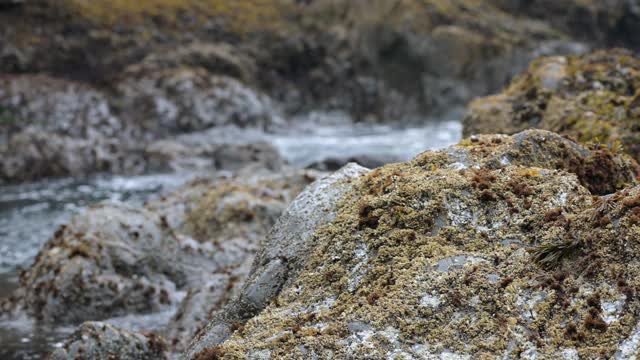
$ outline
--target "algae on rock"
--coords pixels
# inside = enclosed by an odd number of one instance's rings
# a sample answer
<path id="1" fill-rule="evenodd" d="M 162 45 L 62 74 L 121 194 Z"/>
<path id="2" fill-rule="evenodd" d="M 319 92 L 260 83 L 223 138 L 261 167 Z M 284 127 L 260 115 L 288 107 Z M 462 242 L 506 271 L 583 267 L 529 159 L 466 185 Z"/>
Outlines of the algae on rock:
<path id="1" fill-rule="evenodd" d="M 640 281 L 640 264 L 635 254 L 640 250 L 640 225 L 638 214 L 640 194 L 635 161 L 619 154 L 611 154 L 613 176 L 593 183 L 576 171 L 575 162 L 596 156 L 596 152 L 550 132 L 528 131 L 512 136 L 479 136 L 444 150 L 425 152 L 409 162 L 384 166 L 360 178 L 335 209 L 337 217 L 315 232 L 313 250 L 299 255 L 304 269 L 259 313 L 224 342 L 202 349 L 203 356 L 211 352 L 224 358 L 425 358 L 448 355 L 458 358 L 526 357 L 558 358 L 569 352 L 584 357 L 607 357 L 639 350 L 632 346 L 640 321 L 640 302 L 636 294 Z M 535 265 L 536 249 L 575 241 L 575 250 L 548 266 Z M 615 192 L 621 178 L 632 186 Z M 609 194 L 599 198 L 593 191 Z"/>
<path id="2" fill-rule="evenodd" d="M 467 114 L 464 120 L 464 132 L 466 136 L 477 133 L 503 133 L 510 134 L 530 128 L 538 128 L 553 131 L 570 136 L 584 143 L 591 143 L 595 146 L 607 147 L 612 150 L 626 152 L 640 160 L 640 136 L 638 124 L 640 120 L 640 60 L 629 51 L 621 50 L 596 51 L 585 56 L 540 58 L 533 62 L 527 71 L 514 80 L 509 87 L 500 94 L 475 100 L 469 105 Z"/>

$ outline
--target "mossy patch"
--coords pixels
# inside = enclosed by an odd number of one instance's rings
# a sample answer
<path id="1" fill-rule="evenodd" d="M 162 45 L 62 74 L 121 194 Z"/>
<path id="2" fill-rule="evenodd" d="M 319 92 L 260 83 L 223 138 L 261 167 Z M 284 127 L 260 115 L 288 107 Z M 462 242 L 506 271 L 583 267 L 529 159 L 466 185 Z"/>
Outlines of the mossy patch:
<path id="1" fill-rule="evenodd" d="M 553 131 L 570 136 L 584 143 L 594 143 L 603 144 L 612 149 L 622 149 L 636 159 L 640 159 L 640 149 L 637 144 L 640 116 L 638 96 L 640 89 L 640 60 L 625 50 L 606 50 L 580 56 L 541 58 L 531 63 L 529 69 L 521 75 L 501 94 L 474 101 L 470 106 L 465 121 L 465 133 L 514 133 L 529 128 L 538 128 Z"/>
<path id="2" fill-rule="evenodd" d="M 18 120 L 13 114 L 11 110 L 5 107 L 1 106 L 0 107 L 0 126 L 8 126 L 16 124 Z"/>
<path id="3" fill-rule="evenodd" d="M 154 22 L 159 22 L 169 26 L 182 23 L 194 22 L 200 24 L 211 17 L 223 19 L 233 31 L 240 33 L 276 28 L 284 23 L 287 12 L 288 1 L 279 0 L 238 0 L 234 1 L 212 0 L 200 1 L 186 0 L 145 0 L 139 1 L 117 0 L 99 0 L 93 1 L 65 0 L 60 2 L 59 6 L 73 14 L 100 25 L 114 25 L 118 24 L 129 25 L 137 23 Z"/>

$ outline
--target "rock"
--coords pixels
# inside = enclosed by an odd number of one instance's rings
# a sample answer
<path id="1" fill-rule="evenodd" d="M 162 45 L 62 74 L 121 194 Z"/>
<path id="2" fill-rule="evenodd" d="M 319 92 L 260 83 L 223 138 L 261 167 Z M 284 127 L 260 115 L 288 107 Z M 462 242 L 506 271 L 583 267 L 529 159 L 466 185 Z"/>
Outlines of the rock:
<path id="1" fill-rule="evenodd" d="M 193 208 L 186 213 L 185 220 L 179 231 L 192 237 L 199 242 L 214 249 L 211 257 L 212 261 L 208 268 L 211 274 L 204 282 L 191 287 L 185 299 L 181 304 L 168 327 L 166 335 L 171 341 L 174 350 L 182 351 L 198 330 L 204 327 L 216 311 L 220 310 L 239 292 L 249 273 L 256 251 L 268 232 L 285 209 L 287 204 L 307 185 L 318 177 L 320 173 L 309 171 L 294 171 L 288 170 L 279 175 L 260 176 L 245 174 L 237 175 L 242 181 L 222 181 L 200 197 Z"/>
<path id="2" fill-rule="evenodd" d="M 614 46 L 638 47 L 640 43 L 632 34 L 640 27 L 640 10 L 637 3 L 624 0 L 598 1 L 567 1 L 561 4 L 551 0 L 516 1 L 498 0 L 493 2 L 511 13 L 539 18 L 580 39 L 587 39 L 594 41 L 603 46 Z"/>
<path id="3" fill-rule="evenodd" d="M 73 218 L 69 224 L 61 227 L 40 251 L 33 264 L 20 278 L 20 288 L 3 307 L 23 310 L 29 315 L 40 321 L 59 324 L 76 324 L 88 320 L 100 320 L 128 314 L 142 314 L 165 310 L 182 299 L 178 290 L 184 289 L 208 262 L 205 257 L 190 254 L 182 250 L 178 239 L 164 219 L 150 212 L 118 204 L 104 204 L 95 206 Z"/>
<path id="4" fill-rule="evenodd" d="M 276 111 L 268 98 L 231 77 L 220 75 L 212 75 L 202 68 L 183 68 L 152 72 L 139 77 L 125 72 L 123 79 L 117 86 L 120 98 L 124 99 L 122 105 L 132 116 L 141 120 L 146 130 L 160 137 L 175 134 L 204 130 L 219 126 L 227 126 L 250 127 L 264 129 L 280 121 Z"/>
<path id="5" fill-rule="evenodd" d="M 271 144 L 262 131 L 251 129 L 240 129 L 236 127 L 222 127 L 196 133 L 180 135 L 174 138 L 159 140 L 152 143 L 144 150 L 151 169 L 181 171 L 204 171 L 218 170 L 237 171 L 244 167 L 257 166 L 273 171 L 281 170 L 285 163 L 278 150 Z"/>
<path id="6" fill-rule="evenodd" d="M 270 38 L 265 47 L 256 49 L 257 62 L 261 68 L 279 68 L 280 79 L 268 72 L 264 73 L 264 85 L 270 95 L 296 111 L 320 104 L 330 109 L 343 109 L 350 113 L 356 121 L 388 121 L 392 118 L 404 123 L 418 123 L 424 120 L 424 115 L 440 117 L 476 96 L 493 92 L 503 87 L 513 75 L 525 68 L 528 62 L 541 52 L 560 53 L 582 51 L 587 47 L 562 35 L 547 25 L 524 16 L 516 18 L 506 12 L 500 11 L 488 1 L 481 1 L 471 5 L 463 1 L 410 1 L 401 2 L 339 1 L 319 1 L 309 5 L 301 12 L 306 15 L 302 35 L 287 33 L 287 39 Z M 327 35 L 315 29 L 328 29 Z"/>
<path id="7" fill-rule="evenodd" d="M 367 169 L 352 164 L 331 175 L 317 181 L 304 190 L 290 205 L 274 226 L 253 263 L 251 271 L 238 296 L 226 306 L 215 314 L 212 321 L 200 332 L 187 351 L 185 358 L 195 358 L 205 349 L 219 344 L 248 319 L 263 309 L 277 294 L 282 287 L 295 279 L 302 266 L 303 254 L 311 250 L 314 244 L 313 234 L 317 228 L 331 220 L 335 215 L 331 210 L 334 205 L 350 188 L 351 181 L 367 172 Z"/>
<path id="8" fill-rule="evenodd" d="M 86 175 L 90 173 L 101 172 L 136 173 L 144 170 L 141 148 L 133 141 L 141 136 L 139 129 L 134 125 L 125 122 L 113 113 L 106 95 L 86 85 L 40 76 L 26 76 L 0 76 L 0 163 L 0 181 L 29 181 L 48 176 Z"/>
<path id="9" fill-rule="evenodd" d="M 167 338 L 170 352 L 182 351 L 198 329 L 206 325 L 213 313 L 225 305 L 239 290 L 248 274 L 259 244 L 290 201 L 308 184 L 321 174 L 315 171 L 285 169 L 277 174 L 261 169 L 244 169 L 233 178 L 197 179 L 171 193 L 149 202 L 142 209 L 118 204 L 99 204 L 74 217 L 69 224 L 61 227 L 42 249 L 31 267 L 21 275 L 20 286 L 14 295 L 0 303 L 0 319 L 9 320 L 28 315 L 40 323 L 77 324 L 84 321 L 105 320 L 136 329 L 153 329 Z"/>
<path id="10" fill-rule="evenodd" d="M 269 175 L 253 170 L 250 175 L 241 175 L 236 179 L 197 180 L 160 199 L 148 203 L 143 210 L 121 204 L 99 204 L 74 217 L 69 224 L 61 227 L 42 249 L 29 269 L 21 275 L 20 287 L 14 296 L 2 304 L 5 314 L 24 312 L 40 321 L 61 324 L 73 324 L 89 320 L 101 320 L 131 314 L 145 314 L 168 310 L 177 305 L 188 289 L 199 289 L 205 283 L 218 283 L 224 279 L 225 284 L 214 289 L 226 297 L 233 288 L 230 283 L 242 281 L 247 274 L 258 244 L 285 208 L 286 204 L 317 176 L 317 172 L 288 170 L 278 175 Z"/>
<path id="11" fill-rule="evenodd" d="M 529 128 L 541 128 L 570 136 L 582 142 L 609 148 L 614 151 L 623 151 L 640 160 L 640 135 L 634 121 L 640 115 L 638 93 L 640 86 L 640 60 L 624 50 L 612 50 L 596 52 L 578 57 L 551 57 L 538 59 L 532 63 L 528 71 L 519 76 L 505 91 L 500 94 L 476 100 L 469 105 L 464 121 L 464 135 L 479 133 L 502 133 L 511 134 Z"/>
<path id="12" fill-rule="evenodd" d="M 73 176 L 82 177 L 101 172 L 105 173 L 136 174 L 144 172 L 148 167 L 142 149 L 128 149 L 118 140 L 103 138 L 93 140 L 72 138 L 68 136 L 54 134 L 38 128 L 30 127 L 10 137 L 7 143 L 0 145 L 0 181 L 13 182 L 33 181 L 49 177 L 56 177 Z"/>
<path id="13" fill-rule="evenodd" d="M 216 319 L 195 341 L 183 358 L 192 359 L 213 353 L 222 358 L 471 358 L 494 357 L 558 358 L 570 356 L 610 358 L 631 356 L 638 351 L 637 339 L 640 301 L 636 294 L 639 264 L 635 254 L 640 246 L 638 211 L 640 187 L 633 176 L 628 188 L 603 196 L 595 196 L 571 170 L 574 157 L 595 157 L 600 150 L 590 150 L 550 132 L 528 131 L 512 136 L 478 136 L 445 150 L 425 152 L 409 162 L 383 166 L 354 181 L 342 199 L 329 207 L 336 216 L 319 228 L 293 227 L 286 236 L 266 243 L 262 254 L 290 254 L 265 263 L 266 255 L 258 256 L 255 265 L 267 265 L 249 278 L 261 280 L 261 291 L 246 291 L 256 282 L 249 280 L 243 290 L 256 315 L 242 326 L 224 330 Z M 618 154 L 609 154 L 617 165 L 615 178 L 628 177 L 636 162 Z M 288 264 L 293 264 L 297 276 L 286 276 Z M 300 238 L 314 239 L 298 247 Z M 311 207 L 302 207 L 305 212 L 318 213 Z"/>
<path id="14" fill-rule="evenodd" d="M 132 65 L 127 68 L 127 76 L 132 76 L 138 78 L 146 74 L 152 75 L 153 72 L 169 69 L 175 69 L 187 67 L 194 68 L 202 68 L 213 74 L 228 76 L 236 79 L 245 83 L 250 83 L 254 80 L 256 69 L 252 59 L 247 58 L 246 54 L 242 54 L 237 48 L 227 43 L 195 42 L 187 45 L 165 49 L 161 49 L 146 56 L 140 63 Z"/>
<path id="15" fill-rule="evenodd" d="M 66 78 L 79 79 L 113 88 L 123 79 L 152 78 L 154 74 L 187 67 L 198 68 L 218 76 L 231 77 L 254 89 L 258 89 L 282 104 L 288 113 L 305 113 L 311 110 L 343 110 L 359 121 L 378 121 L 421 122 L 426 115 L 438 116 L 474 97 L 498 90 L 536 54 L 554 44 L 601 43 L 598 35 L 587 31 L 591 23 L 576 31 L 565 28 L 557 5 L 549 6 L 554 15 L 551 21 L 537 11 L 533 17 L 524 9 L 512 9 L 497 0 L 482 0 L 471 4 L 461 0 L 406 0 L 401 2 L 352 0 L 301 2 L 269 0 L 257 5 L 251 0 L 238 0 L 233 5 L 213 4 L 204 8 L 196 2 L 164 4 L 161 8 L 152 1 L 143 1 L 134 6 L 104 2 L 60 4 L 47 0 L 24 4 L 24 11 L 0 16 L 6 26 L 1 30 L 0 69 L 6 72 L 43 72 Z M 613 19 L 620 24 L 610 35 L 630 44 L 637 42 L 625 34 L 634 32 L 635 7 L 629 5 L 621 21 L 618 8 L 594 4 L 586 6 L 599 8 L 591 19 Z M 139 105 L 151 114 L 168 110 L 149 101 L 140 100 Z M 178 127 L 203 126 L 203 119 L 181 118 Z M 584 1 L 570 0 L 565 6 L 584 9 Z M 162 90 L 144 85 L 147 90 L 163 96 Z M 552 50 L 571 51 L 575 46 L 559 46 Z M 186 99 L 174 101 L 190 104 Z M 593 35 L 577 36 L 585 32 Z"/>
<path id="16" fill-rule="evenodd" d="M 66 360 L 85 359 L 100 360 L 123 359 L 137 359 L 144 360 L 169 359 L 166 352 L 168 347 L 162 338 L 152 333 L 146 334 L 133 333 L 119 329 L 107 324 L 98 322 L 87 322 L 78 328 L 65 343 L 62 348 L 56 350 L 49 356 L 49 360 Z"/>
<path id="17" fill-rule="evenodd" d="M 237 170 L 248 165 L 258 163 L 271 170 L 279 169 L 283 162 L 277 151 L 265 138 L 261 131 L 281 121 L 268 99 L 229 77 L 209 75 L 206 71 L 181 68 L 156 72 L 144 78 L 129 78 L 120 85 L 123 98 L 102 92 L 86 84 L 40 76 L 0 76 L 0 182 L 32 181 L 47 177 L 86 176 L 97 173 L 138 174 L 151 171 L 186 171 Z M 230 127 L 251 127 L 251 130 L 229 130 Z"/>

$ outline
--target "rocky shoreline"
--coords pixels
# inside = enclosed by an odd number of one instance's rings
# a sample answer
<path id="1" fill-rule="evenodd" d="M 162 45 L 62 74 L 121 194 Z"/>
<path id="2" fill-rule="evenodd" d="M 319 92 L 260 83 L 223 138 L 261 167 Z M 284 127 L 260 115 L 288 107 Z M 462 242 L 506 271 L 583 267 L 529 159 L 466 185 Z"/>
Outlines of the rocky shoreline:
<path id="1" fill-rule="evenodd" d="M 352 1 L 206 1 L 206 7 L 193 1 L 85 2 L 75 0 L 0 2 L 0 98 L 0 186 L 65 177 L 86 178 L 99 174 L 182 173 L 190 182 L 141 205 L 104 201 L 80 211 L 48 238 L 10 296 L 0 299 L 0 322 L 24 318 L 42 325 L 79 327 L 51 353 L 50 359 L 308 359 L 633 358 L 640 353 L 640 265 L 637 255 L 640 244 L 640 126 L 640 60 L 634 52 L 640 45 L 630 33 L 640 28 L 640 11 L 629 1 L 568 1 L 561 9 L 551 1 L 452 0 Z M 345 154 L 311 159 L 305 169 L 287 162 L 271 135 L 298 126 L 300 117 L 317 111 L 341 114 L 310 126 L 384 125 L 403 129 L 463 108 L 467 103 L 462 142 L 441 149 L 425 151 L 408 161 L 389 154 Z M 109 319 L 130 317 L 133 328 L 114 326 Z M 151 327 L 140 319 L 164 313 Z M 629 49 L 590 51 L 607 44 Z"/>

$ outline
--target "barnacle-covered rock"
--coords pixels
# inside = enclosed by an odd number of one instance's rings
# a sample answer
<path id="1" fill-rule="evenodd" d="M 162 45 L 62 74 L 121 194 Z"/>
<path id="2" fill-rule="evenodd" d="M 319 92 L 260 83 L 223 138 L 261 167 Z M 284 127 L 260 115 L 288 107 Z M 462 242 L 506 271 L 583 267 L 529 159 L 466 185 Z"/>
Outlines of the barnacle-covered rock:
<path id="1" fill-rule="evenodd" d="M 625 151 L 640 160 L 640 153 L 638 120 L 640 116 L 640 60 L 630 52 L 623 50 L 601 51 L 578 57 L 555 57 L 541 58 L 533 62 L 527 71 L 514 80 L 508 88 L 500 94 L 479 99 L 471 103 L 464 121 L 464 135 L 483 133 L 502 133 L 511 134 L 530 128 L 540 128 L 568 135 L 582 142 L 588 142 L 617 151 Z"/>
<path id="2" fill-rule="evenodd" d="M 264 300 L 266 308 L 244 324 L 230 329 L 231 337 L 221 336 L 220 328 L 209 326 L 196 340 L 185 358 L 193 359 L 210 354 L 225 358 L 429 358 L 434 357 L 477 358 L 503 356 L 507 358 L 628 357 L 638 352 L 639 301 L 637 293 L 640 268 L 636 254 L 640 249 L 640 230 L 636 208 L 640 205 L 640 191 L 635 178 L 635 162 L 618 154 L 611 154 L 617 175 L 602 182 L 616 182 L 618 177 L 626 179 L 631 187 L 600 197 L 593 193 L 602 189 L 576 173 L 572 163 L 577 159 L 591 159 L 599 150 L 591 150 L 548 131 L 528 131 L 512 136 L 479 136 L 444 150 L 424 152 L 412 161 L 384 166 L 358 179 L 333 209 L 337 216 L 314 231 L 310 246 L 284 263 L 303 264 L 300 272 L 293 273 L 284 281 L 262 282 L 271 295 Z M 274 273 L 265 268 L 249 278 L 267 278 Z M 289 244 L 295 244 L 296 233 L 289 234 Z M 284 283 L 281 291 L 275 286 Z"/>

